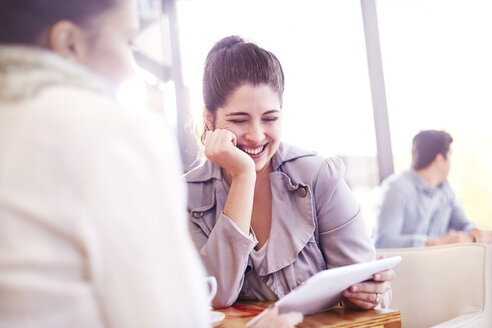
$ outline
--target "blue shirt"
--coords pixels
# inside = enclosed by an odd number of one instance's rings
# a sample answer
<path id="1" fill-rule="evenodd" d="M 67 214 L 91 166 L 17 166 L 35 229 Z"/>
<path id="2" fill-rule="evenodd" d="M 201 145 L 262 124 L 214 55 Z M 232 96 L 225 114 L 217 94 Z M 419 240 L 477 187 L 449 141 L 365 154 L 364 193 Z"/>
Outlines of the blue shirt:
<path id="1" fill-rule="evenodd" d="M 446 235 L 450 230 L 463 231 L 468 231 L 474 228 L 474 224 L 470 222 L 447 181 L 433 188 L 412 169 L 389 177 L 382 183 L 382 197 L 377 215 L 378 223 L 376 231 L 376 248 L 424 247 L 428 236 L 440 237 Z"/>

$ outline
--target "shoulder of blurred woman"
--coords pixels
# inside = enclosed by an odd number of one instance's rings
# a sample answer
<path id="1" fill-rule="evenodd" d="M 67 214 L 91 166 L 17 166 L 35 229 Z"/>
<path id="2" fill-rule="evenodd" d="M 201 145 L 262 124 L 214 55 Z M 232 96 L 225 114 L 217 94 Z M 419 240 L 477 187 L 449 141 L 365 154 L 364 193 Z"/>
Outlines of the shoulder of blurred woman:
<path id="1" fill-rule="evenodd" d="M 31 99 L 46 89 L 56 86 L 71 86 L 78 89 L 85 90 L 108 95 L 114 94 L 115 89 L 105 78 L 92 72 L 83 66 L 66 59 L 51 51 L 32 46 L 14 46 L 0 45 L 0 102 L 5 103 L 19 102 Z"/>
<path id="2" fill-rule="evenodd" d="M 2 108 L 11 108 L 9 119 L 45 135 L 58 134 L 60 143 L 64 140 L 82 146 L 92 140 L 94 148 L 117 136 L 119 140 L 125 139 L 134 143 L 154 143 L 159 142 L 165 147 L 168 143 L 163 143 L 164 131 L 168 130 L 163 117 L 146 109 L 128 110 L 119 105 L 113 97 L 114 90 L 104 79 L 81 66 L 71 62 L 49 51 L 27 46 L 0 46 L 0 103 Z"/>

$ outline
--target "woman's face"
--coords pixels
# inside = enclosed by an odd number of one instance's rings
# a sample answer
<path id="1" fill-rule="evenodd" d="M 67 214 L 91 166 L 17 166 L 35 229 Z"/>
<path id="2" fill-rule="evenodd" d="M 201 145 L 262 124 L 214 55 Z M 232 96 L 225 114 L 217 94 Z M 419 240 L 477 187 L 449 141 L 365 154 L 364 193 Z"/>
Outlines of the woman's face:
<path id="1" fill-rule="evenodd" d="M 216 111 L 214 128 L 221 128 L 229 130 L 234 133 L 237 139 L 237 147 L 246 153 L 254 160 L 257 171 L 267 168 L 271 159 L 279 147 L 281 134 L 281 108 L 279 96 L 270 86 L 263 84 L 258 86 L 254 86 L 250 84 L 244 84 L 233 92 L 228 98 L 226 103 Z"/>
<path id="2" fill-rule="evenodd" d="M 139 25 L 136 3 L 132 0 L 123 0 L 114 7 L 96 19 L 95 23 L 97 27 L 97 31 L 87 31 L 85 40 L 86 44 L 85 50 L 82 56 L 78 58 L 78 61 L 85 66 L 109 79 L 114 84 L 118 85 L 133 74 L 133 55 L 131 49 L 131 44 L 134 37 L 138 31 Z"/>

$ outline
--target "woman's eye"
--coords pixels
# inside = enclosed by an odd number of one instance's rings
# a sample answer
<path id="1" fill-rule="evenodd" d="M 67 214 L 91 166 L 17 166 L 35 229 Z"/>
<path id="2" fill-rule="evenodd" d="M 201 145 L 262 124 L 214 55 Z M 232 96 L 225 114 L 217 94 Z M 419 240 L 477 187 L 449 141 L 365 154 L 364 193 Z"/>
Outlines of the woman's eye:
<path id="1" fill-rule="evenodd" d="M 267 122 L 273 122 L 278 120 L 278 117 L 271 117 L 269 118 L 264 118 L 263 120 Z"/>
<path id="2" fill-rule="evenodd" d="M 228 121 L 235 124 L 239 124 L 244 123 L 247 121 L 245 120 L 230 120 Z"/>

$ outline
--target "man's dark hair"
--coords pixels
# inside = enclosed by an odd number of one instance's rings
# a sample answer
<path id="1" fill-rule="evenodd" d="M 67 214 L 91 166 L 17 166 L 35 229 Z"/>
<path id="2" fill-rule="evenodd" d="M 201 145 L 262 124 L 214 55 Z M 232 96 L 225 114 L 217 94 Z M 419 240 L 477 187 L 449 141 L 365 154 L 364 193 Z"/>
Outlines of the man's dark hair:
<path id="1" fill-rule="evenodd" d="M 416 170 L 424 169 L 432 163 L 438 154 L 442 154 L 445 159 L 450 148 L 450 144 L 454 141 L 451 135 L 444 131 L 430 130 L 420 131 L 413 139 L 412 150 L 412 167 Z"/>

